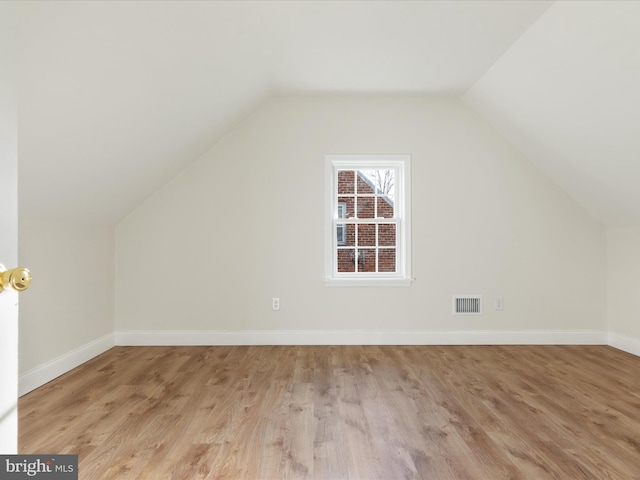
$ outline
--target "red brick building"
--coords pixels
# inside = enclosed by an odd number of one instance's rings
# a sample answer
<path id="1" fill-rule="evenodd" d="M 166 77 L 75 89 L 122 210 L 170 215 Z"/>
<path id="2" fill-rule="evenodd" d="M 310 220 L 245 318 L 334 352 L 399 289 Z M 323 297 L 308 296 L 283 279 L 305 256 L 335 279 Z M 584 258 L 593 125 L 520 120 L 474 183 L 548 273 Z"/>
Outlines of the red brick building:
<path id="1" fill-rule="evenodd" d="M 337 232 L 337 267 L 339 273 L 358 272 L 396 272 L 396 224 L 391 221 L 385 223 L 385 219 L 394 219 L 394 204 L 392 194 L 381 190 L 374 182 L 372 172 L 366 172 L 350 170 L 338 171 L 338 217 L 354 221 L 345 224 L 338 223 Z"/>

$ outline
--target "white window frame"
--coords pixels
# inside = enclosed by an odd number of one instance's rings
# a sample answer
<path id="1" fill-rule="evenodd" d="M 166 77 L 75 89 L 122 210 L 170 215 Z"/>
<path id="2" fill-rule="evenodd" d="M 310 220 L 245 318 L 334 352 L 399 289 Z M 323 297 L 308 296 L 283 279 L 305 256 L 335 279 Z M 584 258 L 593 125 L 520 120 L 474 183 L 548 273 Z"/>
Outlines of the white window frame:
<path id="1" fill-rule="evenodd" d="M 412 281 L 411 268 L 411 155 L 358 155 L 325 155 L 326 210 L 325 219 L 325 285 L 330 286 L 410 286 Z M 394 199 L 394 218 L 392 223 L 396 223 L 396 272 L 337 272 L 337 223 L 343 223 L 346 219 L 340 219 L 337 194 L 338 170 L 364 170 L 392 168 L 396 171 Z M 371 219 L 372 223 L 385 223 L 390 219 Z"/>

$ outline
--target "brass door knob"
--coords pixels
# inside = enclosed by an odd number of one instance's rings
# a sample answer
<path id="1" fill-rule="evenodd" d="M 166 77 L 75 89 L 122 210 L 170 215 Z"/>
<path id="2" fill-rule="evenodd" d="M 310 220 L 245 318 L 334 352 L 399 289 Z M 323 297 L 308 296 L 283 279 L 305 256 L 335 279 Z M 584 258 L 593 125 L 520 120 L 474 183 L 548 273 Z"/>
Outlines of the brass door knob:
<path id="1" fill-rule="evenodd" d="M 19 292 L 26 290 L 30 286 L 32 278 L 30 271 L 28 269 L 21 267 L 14 268 L 7 271 L 4 266 L 0 265 L 0 292 L 8 287 Z"/>

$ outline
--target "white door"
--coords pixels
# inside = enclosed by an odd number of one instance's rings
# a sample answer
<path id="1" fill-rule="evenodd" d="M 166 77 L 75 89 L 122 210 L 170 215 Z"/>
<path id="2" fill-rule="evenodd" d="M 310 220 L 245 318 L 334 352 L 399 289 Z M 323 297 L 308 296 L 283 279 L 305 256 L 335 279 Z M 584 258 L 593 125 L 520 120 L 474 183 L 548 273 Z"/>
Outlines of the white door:
<path id="1" fill-rule="evenodd" d="M 0 263 L 9 268 L 17 267 L 17 236 L 17 95 L 16 91 L 17 39 L 17 2 L 0 2 Z M 0 454 L 17 454 L 17 409 L 18 347 L 18 294 L 12 290 L 0 291 Z"/>

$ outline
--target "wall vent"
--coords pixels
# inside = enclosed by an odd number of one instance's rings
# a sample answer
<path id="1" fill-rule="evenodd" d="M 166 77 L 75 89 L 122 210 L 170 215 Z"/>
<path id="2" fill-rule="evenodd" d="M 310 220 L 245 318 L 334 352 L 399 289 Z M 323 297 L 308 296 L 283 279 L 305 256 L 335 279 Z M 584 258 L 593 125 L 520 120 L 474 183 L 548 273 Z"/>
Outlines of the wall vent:
<path id="1" fill-rule="evenodd" d="M 452 298 L 453 315 L 483 315 L 482 296 L 480 295 L 468 295 L 460 296 L 454 295 Z"/>

